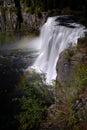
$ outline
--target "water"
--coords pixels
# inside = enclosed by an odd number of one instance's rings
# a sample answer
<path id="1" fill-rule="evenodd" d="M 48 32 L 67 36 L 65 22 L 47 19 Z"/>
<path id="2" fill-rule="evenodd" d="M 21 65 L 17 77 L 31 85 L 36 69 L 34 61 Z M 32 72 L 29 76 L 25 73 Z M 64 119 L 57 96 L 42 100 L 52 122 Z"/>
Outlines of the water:
<path id="1" fill-rule="evenodd" d="M 56 66 L 59 56 L 59 55 L 62 51 L 70 46 L 76 46 L 78 41 L 78 38 L 86 36 L 84 34 L 84 33 L 86 30 L 84 26 L 80 25 L 75 23 L 75 19 L 68 16 L 60 16 L 56 17 L 49 17 L 47 21 L 43 26 L 41 30 L 41 33 L 39 38 L 38 39 L 38 45 L 40 45 L 40 53 L 38 57 L 31 68 L 33 68 L 37 71 L 46 74 L 46 81 L 49 82 L 56 78 Z M 27 69 L 28 71 L 30 68 L 30 67 Z"/>
<path id="2" fill-rule="evenodd" d="M 15 129 L 16 125 L 15 124 L 19 122 L 17 121 L 16 123 L 16 118 L 14 118 L 16 113 L 19 109 L 18 108 L 18 103 L 16 99 L 20 96 L 20 92 L 17 88 L 23 78 L 22 76 L 24 76 L 26 68 L 31 69 L 27 67 L 30 66 L 40 72 L 46 73 L 46 81 L 48 82 L 55 78 L 56 76 L 56 65 L 59 55 L 63 50 L 71 45 L 71 43 L 76 46 L 79 37 L 85 36 L 84 35 L 85 30 L 84 26 L 79 25 L 74 23 L 74 19 L 73 22 L 70 18 L 70 21 L 67 17 L 63 16 L 64 17 L 58 17 L 48 18 L 47 22 L 42 26 L 40 37 L 30 40 L 29 39 L 21 40 L 19 44 L 19 42 L 5 46 L 2 48 L 0 48 L 0 100 L 1 104 L 0 108 L 1 124 L 0 126 L 4 129 L 4 127 L 8 127 L 11 128 Z M 4 122 L 5 122 L 7 121 L 6 125 L 4 126 Z M 30 74 L 30 82 L 31 80 L 32 74 L 31 76 Z M 37 50 L 39 50 L 39 54 L 37 51 Z M 39 88 L 40 86 L 39 84 L 39 86 L 37 85 Z M 47 88 L 46 91 L 48 92 Z M 52 89 L 51 87 L 50 91 Z M 15 87 L 16 85 L 16 89 Z"/>

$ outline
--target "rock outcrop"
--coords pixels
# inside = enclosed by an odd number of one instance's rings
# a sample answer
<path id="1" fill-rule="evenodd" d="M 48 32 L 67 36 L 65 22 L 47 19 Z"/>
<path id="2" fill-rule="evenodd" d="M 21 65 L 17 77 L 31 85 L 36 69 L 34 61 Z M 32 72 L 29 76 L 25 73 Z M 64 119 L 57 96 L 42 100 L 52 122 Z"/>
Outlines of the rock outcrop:
<path id="1" fill-rule="evenodd" d="M 33 30 L 37 31 L 41 31 L 40 30 L 42 26 L 45 22 L 47 18 L 48 14 L 49 13 L 43 12 L 41 12 L 39 16 L 39 14 L 33 14 L 29 12 L 22 12 L 23 21 L 21 26 L 21 30 L 31 32 L 32 30 L 35 31 Z M 3 19 L 1 19 L 2 18 L 3 18 L 0 11 L 0 27 L 0 31 L 2 31 L 2 27 L 3 26 L 1 25 L 6 26 L 4 27 L 3 28 L 7 27 L 6 28 L 6 32 L 7 31 L 15 30 L 16 27 L 17 17 L 15 12 L 11 12 L 10 14 L 10 12 L 6 12 L 5 16 L 6 18 L 5 17 L 6 21 L 5 22 L 6 25 L 3 25 L 4 24 L 3 21 Z"/>
<path id="2" fill-rule="evenodd" d="M 57 71 L 57 76 L 56 80 L 62 85 L 64 85 L 66 82 L 67 84 L 67 82 L 72 76 L 73 75 L 76 64 L 82 61 L 84 57 L 84 54 L 83 54 L 79 52 L 78 51 L 76 48 L 71 48 L 67 49 L 60 54 L 59 59 L 57 63 L 56 69 Z"/>
<path id="3" fill-rule="evenodd" d="M 57 79 L 58 84 L 56 84 L 55 92 L 56 102 L 49 108 L 47 117 L 46 118 L 41 124 L 41 129 L 39 130 L 54 130 L 52 129 L 59 130 L 87 130 L 87 37 L 78 40 L 78 44 L 76 48 L 71 48 L 67 49 L 60 54 L 59 59 L 57 65 L 57 76 L 56 81 Z M 69 84 L 70 83 L 69 86 L 65 85 L 69 81 Z M 77 73 L 80 75 L 75 75 L 75 73 Z M 79 64 L 80 66 L 82 68 L 79 68 Z M 70 78 L 71 80 L 70 81 L 69 80 Z M 73 82 L 70 82 L 72 80 Z M 74 76 L 74 80 L 73 79 Z M 76 81 L 75 83 L 74 82 L 75 81 Z M 75 68 L 76 67 L 78 68 Z M 76 83 L 77 82 L 77 85 Z"/>

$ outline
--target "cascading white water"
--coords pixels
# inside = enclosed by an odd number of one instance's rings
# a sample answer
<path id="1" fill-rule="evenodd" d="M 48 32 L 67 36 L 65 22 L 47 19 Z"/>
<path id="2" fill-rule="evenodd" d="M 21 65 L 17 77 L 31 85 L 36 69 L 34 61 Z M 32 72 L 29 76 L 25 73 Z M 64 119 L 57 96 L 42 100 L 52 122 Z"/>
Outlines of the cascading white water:
<path id="1" fill-rule="evenodd" d="M 78 24 L 72 23 L 68 23 L 68 27 L 66 26 L 61 25 L 59 21 L 55 19 L 58 19 L 58 17 L 49 17 L 47 21 L 43 26 L 41 30 L 41 35 L 40 33 L 39 42 L 41 43 L 37 43 L 41 45 L 40 53 L 32 67 L 36 69 L 36 71 L 42 72 L 46 74 L 46 81 L 49 82 L 53 79 L 57 78 L 56 77 L 56 64 L 59 57 L 59 54 L 65 49 L 72 45 L 73 46 L 75 46 L 77 44 L 78 38 L 82 37 L 84 36 L 84 32 L 86 31 L 84 26 Z"/>

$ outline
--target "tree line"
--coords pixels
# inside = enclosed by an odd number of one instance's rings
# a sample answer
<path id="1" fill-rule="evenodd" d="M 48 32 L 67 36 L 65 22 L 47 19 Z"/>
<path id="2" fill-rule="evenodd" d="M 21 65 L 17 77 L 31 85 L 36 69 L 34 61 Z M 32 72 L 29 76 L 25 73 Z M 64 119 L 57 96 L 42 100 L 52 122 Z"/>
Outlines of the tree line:
<path id="1" fill-rule="evenodd" d="M 56 10 L 55 11 L 57 15 L 57 11 L 59 11 L 58 14 L 63 14 L 60 12 L 64 12 L 61 10 L 66 9 L 68 9 L 73 11 L 80 12 L 81 15 L 86 18 L 87 14 L 87 0 L 42 0 L 44 1 L 40 0 L 0 0 L 0 10 L 1 14 L 0 23 L 1 23 L 0 28 L 2 32 L 5 32 L 6 30 L 6 9 L 5 4 L 10 2 L 10 8 L 8 5 L 7 8 L 9 8 L 10 20 L 12 27 L 13 30 L 15 28 L 15 30 L 20 30 L 21 26 L 21 24 L 23 21 L 22 13 L 26 10 L 23 9 L 26 8 L 27 11 L 33 14 L 40 14 L 42 12 L 52 12 L 52 10 Z M 14 26 L 12 22 L 12 13 L 14 13 L 15 11 L 16 18 L 15 27 Z M 67 12 L 66 13 L 67 15 Z M 69 13 L 70 15 L 70 12 Z"/>
<path id="2" fill-rule="evenodd" d="M 24 3 L 29 7 L 35 6 L 34 7 L 34 8 L 38 6 L 39 8 L 40 6 L 43 11 L 46 11 L 50 9 L 58 9 L 56 8 L 62 9 L 68 7 L 72 10 L 77 10 L 86 11 L 87 9 L 87 0 L 42 0 L 44 1 L 40 0 L 19 0 L 23 3 Z"/>

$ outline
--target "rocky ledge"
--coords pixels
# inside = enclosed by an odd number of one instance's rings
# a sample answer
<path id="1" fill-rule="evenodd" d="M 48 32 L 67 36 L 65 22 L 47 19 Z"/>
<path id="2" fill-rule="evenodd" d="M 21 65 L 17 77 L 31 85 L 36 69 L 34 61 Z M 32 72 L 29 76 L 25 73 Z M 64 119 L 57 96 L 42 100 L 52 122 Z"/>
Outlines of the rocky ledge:
<path id="1" fill-rule="evenodd" d="M 77 47 L 73 48 L 71 47 L 68 49 L 67 49 L 60 54 L 58 62 L 56 68 L 57 68 L 57 72 L 56 85 L 54 95 L 55 93 L 55 104 L 51 105 L 51 106 L 48 111 L 48 115 L 45 120 L 41 123 L 41 128 L 40 130 L 80 130 L 87 130 L 87 34 L 86 37 L 78 40 L 78 44 Z"/>
<path id="2" fill-rule="evenodd" d="M 70 48 L 68 49 L 67 49 L 60 54 L 59 59 L 57 63 L 56 69 L 57 71 L 57 76 L 56 80 L 59 82 L 60 82 L 61 85 L 64 85 L 72 76 L 73 75 L 76 64 L 82 61 L 83 61 L 84 56 L 85 55 L 80 52 L 78 52 L 76 48 Z"/>

